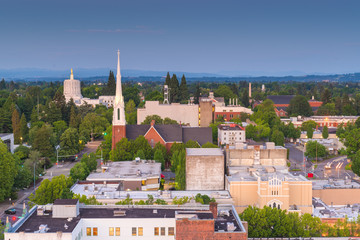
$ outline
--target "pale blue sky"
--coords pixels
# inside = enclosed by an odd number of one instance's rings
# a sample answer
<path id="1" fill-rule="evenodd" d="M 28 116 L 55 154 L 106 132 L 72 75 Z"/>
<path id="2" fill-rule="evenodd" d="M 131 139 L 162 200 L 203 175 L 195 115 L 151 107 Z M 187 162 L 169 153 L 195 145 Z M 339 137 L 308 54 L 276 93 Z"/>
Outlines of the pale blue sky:
<path id="1" fill-rule="evenodd" d="M 121 64 L 124 69 L 200 72 L 216 73 L 224 71 L 247 73 L 263 73 L 267 74 L 294 71 L 309 73 L 317 72 L 326 73 L 360 72 L 360 1 L 333 1 L 329 0 L 275 1 L 268 0 L 260 1 L 217 1 L 207 0 L 177 1 L 167 0 L 159 1 L 115 0 L 71 0 L 54 1 L 44 0 L 2 0 L 0 4 L 0 69 L 19 68 L 39 68 L 60 70 L 72 68 L 114 68 L 116 64 L 116 51 L 119 47 L 121 54 Z"/>

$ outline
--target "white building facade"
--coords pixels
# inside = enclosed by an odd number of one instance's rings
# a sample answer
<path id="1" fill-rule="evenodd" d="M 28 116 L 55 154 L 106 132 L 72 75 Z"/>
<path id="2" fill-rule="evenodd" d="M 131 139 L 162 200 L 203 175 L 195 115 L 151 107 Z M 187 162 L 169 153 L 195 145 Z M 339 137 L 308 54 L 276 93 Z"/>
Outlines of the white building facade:
<path id="1" fill-rule="evenodd" d="M 218 126 L 218 146 L 225 145 L 235 146 L 236 143 L 245 143 L 246 141 L 245 128 L 242 127 L 237 124 L 222 124 Z"/>

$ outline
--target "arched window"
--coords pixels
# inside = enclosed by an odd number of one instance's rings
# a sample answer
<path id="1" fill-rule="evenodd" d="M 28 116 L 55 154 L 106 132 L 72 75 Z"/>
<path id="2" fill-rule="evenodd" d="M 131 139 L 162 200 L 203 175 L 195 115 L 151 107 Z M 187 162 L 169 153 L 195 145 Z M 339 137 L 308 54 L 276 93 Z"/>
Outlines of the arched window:
<path id="1" fill-rule="evenodd" d="M 273 205 L 273 208 L 276 208 L 276 203 L 274 201 Z"/>
<path id="2" fill-rule="evenodd" d="M 118 120 L 120 120 L 120 109 L 118 108 L 117 110 Z"/>

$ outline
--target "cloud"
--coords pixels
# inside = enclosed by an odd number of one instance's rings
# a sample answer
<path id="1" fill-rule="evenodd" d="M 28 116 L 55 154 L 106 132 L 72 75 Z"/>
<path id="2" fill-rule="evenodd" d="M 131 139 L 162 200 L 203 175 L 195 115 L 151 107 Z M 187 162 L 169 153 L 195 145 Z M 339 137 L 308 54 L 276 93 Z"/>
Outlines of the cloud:
<path id="1" fill-rule="evenodd" d="M 144 26 L 137 26 L 134 28 L 130 28 L 126 29 L 122 28 L 112 29 L 84 29 L 86 30 L 73 29 L 65 30 L 68 32 L 79 32 L 98 33 L 140 33 L 157 34 L 161 34 L 164 32 L 161 30 L 156 30 L 150 29 Z"/>

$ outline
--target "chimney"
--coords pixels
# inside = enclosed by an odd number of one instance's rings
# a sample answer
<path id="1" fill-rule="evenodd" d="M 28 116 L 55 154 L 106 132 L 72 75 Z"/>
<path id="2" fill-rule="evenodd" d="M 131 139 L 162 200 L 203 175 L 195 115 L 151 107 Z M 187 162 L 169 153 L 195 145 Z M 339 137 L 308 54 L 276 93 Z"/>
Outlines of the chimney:
<path id="1" fill-rule="evenodd" d="M 155 124 L 155 120 L 152 120 L 151 122 L 151 126 L 154 126 Z"/>
<path id="2" fill-rule="evenodd" d="M 314 100 L 314 96 L 312 96 L 312 100 Z"/>
<path id="3" fill-rule="evenodd" d="M 210 202 L 209 206 L 209 210 L 212 212 L 214 219 L 216 219 L 218 214 L 217 207 L 218 204 L 215 202 Z"/>

